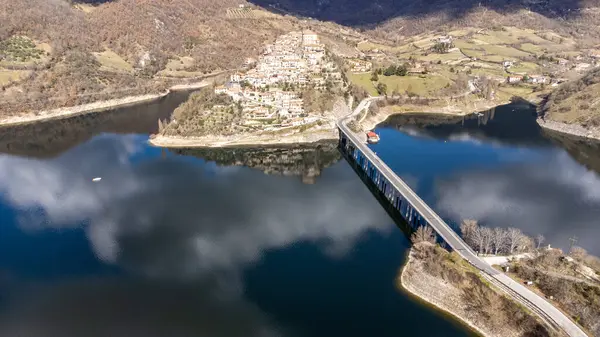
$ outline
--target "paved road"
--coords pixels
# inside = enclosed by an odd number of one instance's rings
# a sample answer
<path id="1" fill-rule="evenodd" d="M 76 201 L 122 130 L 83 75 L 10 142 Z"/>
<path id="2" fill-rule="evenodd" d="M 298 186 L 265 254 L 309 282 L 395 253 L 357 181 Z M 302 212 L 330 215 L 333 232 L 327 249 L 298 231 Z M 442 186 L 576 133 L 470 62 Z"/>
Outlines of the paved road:
<path id="1" fill-rule="evenodd" d="M 392 185 L 402 194 L 404 198 L 427 222 L 446 243 L 455 251 L 483 273 L 492 278 L 506 288 L 506 293 L 538 314 L 545 320 L 553 322 L 561 328 L 571 337 L 588 337 L 583 331 L 566 316 L 543 298 L 533 292 L 492 267 L 481 259 L 477 255 L 448 224 L 444 221 L 399 177 L 365 144 L 364 135 L 359 136 L 347 127 L 346 123 L 371 104 L 378 97 L 371 97 L 362 101 L 354 111 L 337 121 L 337 126 L 372 164 L 376 166 L 378 170 L 388 182 Z"/>

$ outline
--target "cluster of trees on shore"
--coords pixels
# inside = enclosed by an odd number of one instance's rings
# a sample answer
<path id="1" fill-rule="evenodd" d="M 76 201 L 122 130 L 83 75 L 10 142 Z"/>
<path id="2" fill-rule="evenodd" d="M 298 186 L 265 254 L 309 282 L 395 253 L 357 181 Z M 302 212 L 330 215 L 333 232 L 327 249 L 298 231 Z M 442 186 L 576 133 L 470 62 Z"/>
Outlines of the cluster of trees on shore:
<path id="1" fill-rule="evenodd" d="M 520 229 L 514 228 L 493 228 L 481 226 L 474 220 L 464 220 L 460 226 L 463 238 L 470 246 L 480 254 L 509 255 L 516 253 L 530 252 L 535 248 L 539 248 L 545 239 L 542 235 L 538 235 L 533 239 L 523 233 Z"/>
<path id="2" fill-rule="evenodd" d="M 479 225 L 477 221 L 473 220 L 463 220 L 460 226 L 462 237 L 468 245 L 481 255 L 508 255 L 531 252 L 538 250 L 539 251 L 546 238 L 542 235 L 538 235 L 532 238 L 523 233 L 520 229 L 511 227 L 507 228 L 492 228 Z M 600 259 L 587 253 L 586 249 L 576 246 L 572 246 L 568 253 L 574 259 L 584 262 L 600 273 Z M 421 226 L 411 234 L 411 242 L 415 244 L 423 242 L 436 243 L 437 239 L 435 232 L 430 226 Z"/>
<path id="3" fill-rule="evenodd" d="M 460 226 L 462 236 L 466 243 L 480 254 L 506 255 L 510 255 L 518 253 L 530 252 L 541 247 L 545 240 L 544 235 L 537 235 L 534 239 L 526 235 L 519 229 L 515 228 L 493 228 L 481 226 L 474 220 L 464 220 Z M 421 226 L 412 234 L 411 239 L 412 243 L 425 242 L 436 243 L 436 236 L 432 228 L 428 226 Z M 580 248 L 574 247 L 573 253 L 576 254 Z"/>

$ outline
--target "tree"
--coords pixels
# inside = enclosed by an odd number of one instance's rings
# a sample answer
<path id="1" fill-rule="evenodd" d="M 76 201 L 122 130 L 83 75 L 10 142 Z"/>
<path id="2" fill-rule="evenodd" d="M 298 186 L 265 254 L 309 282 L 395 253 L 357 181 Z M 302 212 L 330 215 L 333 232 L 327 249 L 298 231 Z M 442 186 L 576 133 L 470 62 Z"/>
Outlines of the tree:
<path id="1" fill-rule="evenodd" d="M 393 91 L 392 90 L 392 95 L 393 97 L 397 97 L 400 96 L 400 91 L 399 86 L 400 85 L 396 84 Z"/>
<path id="2" fill-rule="evenodd" d="M 538 249 L 538 251 L 545 240 L 545 237 L 543 235 L 539 234 L 535 237 L 536 249 Z"/>
<path id="3" fill-rule="evenodd" d="M 377 72 L 373 72 L 370 79 L 373 82 L 377 82 L 379 79 Z"/>
<path id="4" fill-rule="evenodd" d="M 480 229 L 481 233 L 482 243 L 484 253 L 487 254 L 491 251 L 493 239 L 493 235 L 494 231 L 491 228 L 487 227 L 481 227 Z"/>
<path id="5" fill-rule="evenodd" d="M 453 44 L 452 43 L 444 42 L 437 42 L 432 48 L 432 49 L 434 52 L 442 54 L 443 53 L 448 53 L 451 48 L 453 48 Z"/>
<path id="6" fill-rule="evenodd" d="M 408 68 L 406 64 L 402 64 L 404 65 L 401 65 L 396 68 L 395 75 L 400 76 L 406 76 L 408 73 Z"/>
<path id="7" fill-rule="evenodd" d="M 517 250 L 520 252 L 529 252 L 533 250 L 534 244 L 533 240 L 528 236 L 524 235 L 522 235 L 518 243 Z"/>
<path id="8" fill-rule="evenodd" d="M 520 242 L 520 241 L 523 236 L 523 234 L 520 229 L 514 228 L 508 228 L 507 233 L 507 238 L 508 251 L 511 256 L 518 247 Z"/>
<path id="9" fill-rule="evenodd" d="M 463 220 L 460 226 L 462 236 L 466 243 L 473 248 L 475 248 L 474 235 L 475 230 L 477 230 L 479 226 L 476 220 L 466 219 L 467 220 Z"/>
<path id="10" fill-rule="evenodd" d="M 384 71 L 383 75 L 386 76 L 390 76 L 395 75 L 396 71 L 397 68 L 393 65 L 391 65 Z"/>
<path id="11" fill-rule="evenodd" d="M 497 227 L 498 228 L 494 228 L 492 236 L 492 241 L 494 249 L 494 254 L 497 255 L 498 253 L 503 251 L 506 244 L 506 240 L 507 234 L 505 230 L 501 228 Z"/>
<path id="12" fill-rule="evenodd" d="M 582 260 L 586 257 L 587 253 L 585 249 L 581 247 L 577 246 L 575 246 L 571 249 L 570 254 L 574 259 L 578 260 Z"/>
<path id="13" fill-rule="evenodd" d="M 417 229 L 411 236 L 411 240 L 413 244 L 418 244 L 416 243 L 424 242 L 435 243 L 436 241 L 436 237 L 433 230 L 430 226 L 421 226 L 417 228 Z"/>
<path id="14" fill-rule="evenodd" d="M 376 89 L 380 96 L 381 95 L 387 95 L 387 85 L 383 83 L 378 83 Z"/>

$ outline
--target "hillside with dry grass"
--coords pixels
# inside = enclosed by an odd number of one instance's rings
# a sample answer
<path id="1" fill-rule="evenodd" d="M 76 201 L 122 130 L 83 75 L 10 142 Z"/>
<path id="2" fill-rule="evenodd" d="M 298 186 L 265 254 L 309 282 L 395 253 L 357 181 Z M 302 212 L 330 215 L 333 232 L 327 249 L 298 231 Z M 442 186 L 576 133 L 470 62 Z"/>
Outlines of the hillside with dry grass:
<path id="1" fill-rule="evenodd" d="M 548 119 L 568 124 L 578 124 L 588 128 L 595 128 L 600 127 L 600 67 L 589 72 L 578 80 L 566 83 L 557 88 L 553 93 L 549 95 L 546 101 L 541 108 L 541 114 Z"/>
<path id="2" fill-rule="evenodd" d="M 4 116 L 113 98 L 161 91 L 172 84 L 239 67 L 243 64 L 245 58 L 258 55 L 264 45 L 279 35 L 307 25 L 296 18 L 274 14 L 240 0 L 225 0 L 217 2 L 208 0 L 174 1 L 123 0 L 104 2 L 100 4 L 72 3 L 65 0 L 0 0 L 0 110 Z M 315 29 L 344 44 L 338 25 L 316 23 Z M 19 52 L 22 57 L 16 59 L 9 54 L 12 41 L 21 37 L 28 41 Z"/>
<path id="3" fill-rule="evenodd" d="M 341 0 L 303 1 L 291 0 L 279 2 L 234 0 L 191 0 L 187 1 L 157 0 L 72 1 L 67 0 L 0 0 L 0 110 L 3 116 L 8 116 L 126 96 L 159 92 L 176 83 L 189 82 L 207 75 L 235 69 L 241 66 L 247 57 L 254 57 L 278 35 L 303 28 L 316 30 L 334 54 L 368 56 L 372 47 L 382 50 L 381 46 L 392 46 L 385 53 L 398 60 L 418 52 L 423 62 L 434 62 L 426 51 L 413 50 L 420 34 L 426 38 L 450 32 L 458 32 L 467 27 L 475 38 L 482 33 L 477 29 L 509 26 L 540 31 L 553 31 L 568 43 L 570 57 L 576 57 L 573 50 L 598 50 L 600 46 L 600 8 L 599 0 L 563 1 L 512 1 L 496 0 L 483 3 L 479 1 L 355 1 Z M 493 41 L 490 48 L 462 46 L 461 50 L 473 51 L 473 55 L 449 53 L 444 58 L 498 54 Z M 502 45 L 503 49 L 518 48 L 528 55 L 536 55 L 540 46 L 525 40 Z M 551 50 L 564 43 L 551 41 Z M 392 91 L 396 84 L 388 82 Z"/>

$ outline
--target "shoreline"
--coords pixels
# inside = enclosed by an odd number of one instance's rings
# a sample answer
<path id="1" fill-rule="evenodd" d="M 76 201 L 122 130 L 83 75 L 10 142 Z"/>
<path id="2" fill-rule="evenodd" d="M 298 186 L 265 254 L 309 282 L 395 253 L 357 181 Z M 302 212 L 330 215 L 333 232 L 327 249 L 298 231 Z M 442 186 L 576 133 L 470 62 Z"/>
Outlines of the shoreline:
<path id="1" fill-rule="evenodd" d="M 68 107 L 59 108 L 30 113 L 19 116 L 13 116 L 6 118 L 0 120 L 0 127 L 8 127 L 17 126 L 71 117 L 132 106 L 157 101 L 167 96 L 173 92 L 199 89 L 206 86 L 210 85 L 210 81 L 202 80 L 204 81 L 187 84 L 174 85 L 162 93 L 127 96 L 120 98 L 106 100 Z"/>
<path id="2" fill-rule="evenodd" d="M 320 130 L 316 132 L 306 133 L 299 133 L 288 135 L 276 135 L 270 134 L 258 135 L 252 135 L 239 139 L 232 139 L 223 136 L 185 137 L 177 137 L 157 135 L 149 139 L 148 142 L 151 146 L 166 148 L 227 148 L 250 147 L 261 147 L 284 146 L 310 144 L 328 141 L 337 141 L 339 137 L 337 129 L 330 129 L 328 130 Z"/>
<path id="3" fill-rule="evenodd" d="M 569 136 L 573 136 L 581 138 L 588 140 L 600 141 L 600 128 L 587 129 L 582 126 L 574 124 L 569 124 L 548 120 L 545 121 L 540 118 L 539 117 L 536 121 L 541 128 Z"/>
<path id="4" fill-rule="evenodd" d="M 502 337 L 487 333 L 477 326 L 469 319 L 464 317 L 451 307 L 446 305 L 435 299 L 425 289 L 419 289 L 417 285 L 410 280 L 408 274 L 414 267 L 413 247 L 411 247 L 407 253 L 406 262 L 402 268 L 397 283 L 401 290 L 423 304 L 432 308 L 437 311 L 454 319 L 457 323 L 467 327 L 467 328 L 483 337 Z M 427 281 L 420 279 L 420 280 L 421 285 Z"/>
<path id="5" fill-rule="evenodd" d="M 148 140 L 149 144 L 156 147 L 171 148 L 230 148 L 254 146 L 256 147 L 283 146 L 298 144 L 310 144 L 322 141 L 337 141 L 338 137 L 338 132 L 336 127 L 329 130 L 320 130 L 316 133 L 299 133 L 288 135 L 273 135 L 265 134 L 249 135 L 240 139 L 231 139 L 230 137 L 220 136 L 183 137 L 155 135 Z M 422 106 L 428 109 L 418 110 L 385 112 L 381 111 L 375 116 L 367 116 L 360 123 L 362 130 L 372 130 L 390 118 L 397 115 L 422 114 L 443 115 L 453 117 L 467 116 L 482 111 L 488 110 L 501 105 L 511 103 L 509 102 L 500 102 L 502 103 L 487 104 L 479 108 L 474 111 L 473 108 L 456 108 L 452 109 L 444 108 L 434 109 L 427 106 Z"/>
<path id="6" fill-rule="evenodd" d="M 420 106 L 410 106 L 416 108 L 405 111 L 386 111 L 384 109 L 394 107 L 392 105 L 381 108 L 377 115 L 367 115 L 359 125 L 365 130 L 370 130 L 374 129 L 379 125 L 385 122 L 390 118 L 397 115 L 408 115 L 429 114 L 441 116 L 458 117 L 466 116 L 489 110 L 503 105 L 510 104 L 510 101 L 502 101 L 500 102 L 486 102 L 480 106 L 476 105 L 473 107 L 461 107 L 454 105 L 455 106 L 437 107 L 431 107 L 426 105 Z"/>

